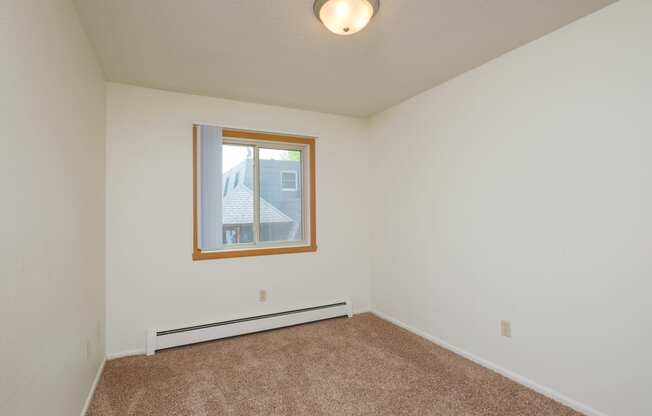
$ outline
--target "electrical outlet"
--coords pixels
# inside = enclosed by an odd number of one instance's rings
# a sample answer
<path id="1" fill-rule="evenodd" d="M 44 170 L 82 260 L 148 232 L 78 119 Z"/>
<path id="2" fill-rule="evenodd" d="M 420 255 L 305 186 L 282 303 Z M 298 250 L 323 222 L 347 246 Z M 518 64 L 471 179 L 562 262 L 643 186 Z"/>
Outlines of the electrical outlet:
<path id="1" fill-rule="evenodd" d="M 263 289 L 264 290 L 260 290 L 259 294 L 259 298 L 260 302 L 266 302 L 267 298 L 267 291 Z"/>
<path id="2" fill-rule="evenodd" d="M 507 337 L 510 338 L 512 337 L 511 328 L 511 323 L 512 322 L 503 320 L 502 322 L 501 320 L 501 336 Z"/>

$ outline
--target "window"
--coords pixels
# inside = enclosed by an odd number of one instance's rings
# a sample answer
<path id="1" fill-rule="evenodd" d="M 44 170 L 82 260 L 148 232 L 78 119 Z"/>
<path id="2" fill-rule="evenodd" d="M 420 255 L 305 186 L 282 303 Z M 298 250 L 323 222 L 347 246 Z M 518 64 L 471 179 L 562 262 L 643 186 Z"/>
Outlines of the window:
<path id="1" fill-rule="evenodd" d="M 227 178 L 224 187 L 223 196 L 225 197 L 227 195 L 230 181 L 230 178 Z"/>
<path id="2" fill-rule="evenodd" d="M 297 171 L 281 171 L 281 191 L 297 191 Z"/>
<path id="3" fill-rule="evenodd" d="M 274 134 L 226 129 L 210 126 L 195 126 L 193 130 L 194 204 L 193 226 L 194 230 L 193 259 L 197 260 L 316 251 L 315 184 L 315 151 L 313 138 L 278 135 Z"/>

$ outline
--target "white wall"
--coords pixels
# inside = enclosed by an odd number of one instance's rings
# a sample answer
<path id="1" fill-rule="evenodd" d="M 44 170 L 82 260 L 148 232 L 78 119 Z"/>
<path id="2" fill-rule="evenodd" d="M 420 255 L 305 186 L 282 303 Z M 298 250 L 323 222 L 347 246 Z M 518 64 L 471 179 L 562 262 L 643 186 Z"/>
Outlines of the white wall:
<path id="1" fill-rule="evenodd" d="M 652 276 L 652 4 L 649 0 L 624 0 L 374 117 L 371 129 L 376 151 L 372 160 L 371 240 L 373 300 L 375 309 L 609 415 L 645 416 L 651 413 Z M 499 337 L 499 320 L 512 320 L 513 340 Z"/>
<path id="2" fill-rule="evenodd" d="M 118 84 L 107 84 L 107 346 L 108 355 L 145 350 L 146 329 L 207 322 L 351 297 L 355 310 L 367 310 L 370 305 L 367 205 L 368 197 L 368 150 L 364 122 L 357 119 L 141 88 Z M 192 124 L 199 121 L 233 127 L 319 136 L 317 146 L 317 222 L 318 252 L 286 255 L 192 262 Z M 265 304 L 258 301 L 258 289 L 268 289 L 268 299 Z"/>
<path id="3" fill-rule="evenodd" d="M 0 188 L 3 194 L 0 206 L 0 357 L 0 414 L 13 416 L 36 415 L 68 416 L 79 414 L 104 355 L 104 176 L 105 86 L 103 77 L 71 2 L 66 0 L 34 1 L 12 0 L 3 2 L 0 17 L 0 49 L 3 53 L 0 68 Z"/>

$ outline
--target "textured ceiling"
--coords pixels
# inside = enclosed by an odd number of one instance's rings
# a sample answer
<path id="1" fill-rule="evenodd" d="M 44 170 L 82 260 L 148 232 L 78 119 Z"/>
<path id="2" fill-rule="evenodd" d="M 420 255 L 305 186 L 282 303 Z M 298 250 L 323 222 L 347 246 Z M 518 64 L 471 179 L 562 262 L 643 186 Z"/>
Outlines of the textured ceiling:
<path id="1" fill-rule="evenodd" d="M 370 115 L 441 83 L 609 4 L 615 0 L 381 0 L 380 11 L 365 30 L 355 35 L 343 37 L 329 33 L 313 15 L 311 0 L 76 0 L 85 27 L 95 46 L 108 80 L 161 89 L 356 116 Z"/>

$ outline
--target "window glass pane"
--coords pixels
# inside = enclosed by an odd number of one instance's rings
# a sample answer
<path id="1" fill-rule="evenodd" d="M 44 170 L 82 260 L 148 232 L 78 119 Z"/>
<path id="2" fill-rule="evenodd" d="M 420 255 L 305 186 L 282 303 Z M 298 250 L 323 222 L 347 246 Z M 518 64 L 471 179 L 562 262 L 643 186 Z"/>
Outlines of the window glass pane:
<path id="1" fill-rule="evenodd" d="M 230 182 L 230 178 L 231 177 L 227 178 L 223 185 L 223 196 L 226 196 L 229 189 Z"/>
<path id="2" fill-rule="evenodd" d="M 223 162 L 223 176 L 222 180 L 223 186 L 223 241 L 224 245 L 244 244 L 254 242 L 254 190 L 253 177 L 254 167 L 253 163 L 254 146 L 224 144 L 222 148 Z"/>
<path id="3" fill-rule="evenodd" d="M 286 150 L 259 148 L 260 196 L 260 241 L 293 241 L 302 240 L 302 205 L 301 182 L 301 152 L 294 150 Z"/>

